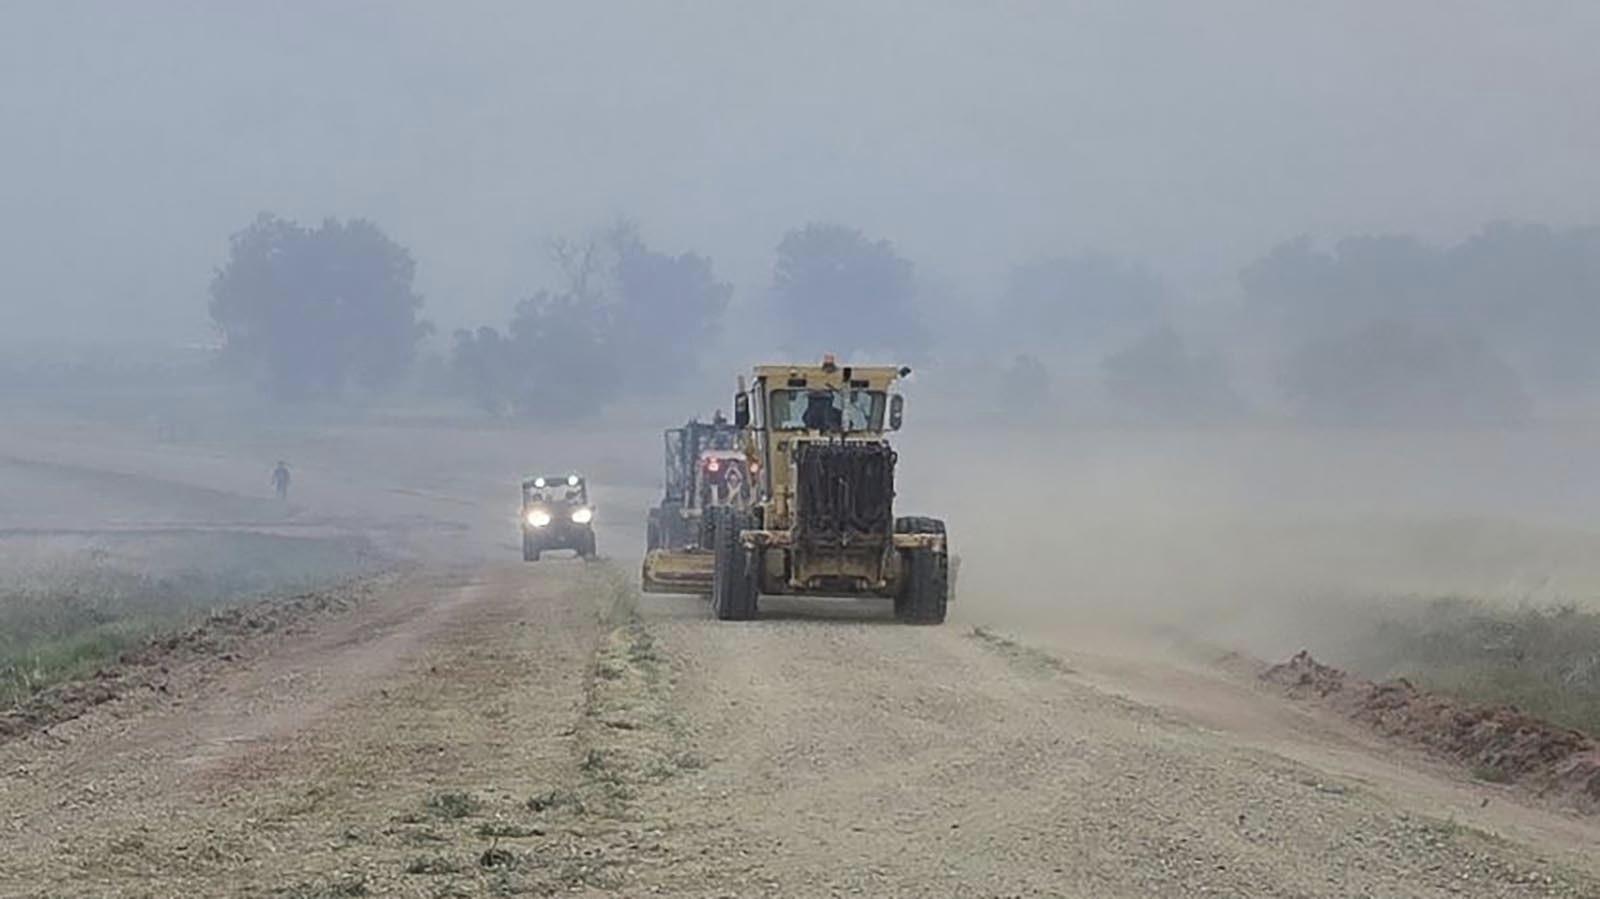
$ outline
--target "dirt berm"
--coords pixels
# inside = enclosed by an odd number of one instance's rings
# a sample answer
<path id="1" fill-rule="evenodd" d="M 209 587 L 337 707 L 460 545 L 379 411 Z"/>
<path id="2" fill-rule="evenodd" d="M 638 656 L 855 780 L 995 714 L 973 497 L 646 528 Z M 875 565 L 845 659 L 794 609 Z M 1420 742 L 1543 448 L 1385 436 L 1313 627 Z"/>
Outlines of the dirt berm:
<path id="1" fill-rule="evenodd" d="M 130 650 L 86 677 L 52 685 L 7 710 L 0 710 L 0 744 L 80 717 L 95 707 L 141 692 L 168 694 L 173 666 L 205 660 L 226 665 L 255 638 L 305 627 L 316 614 L 343 610 L 366 595 L 393 584 L 399 575 L 398 570 L 381 576 L 353 577 L 338 584 L 285 597 L 260 600 L 241 606 L 218 609 L 182 629 L 156 635 L 140 647 Z"/>
<path id="2" fill-rule="evenodd" d="M 1270 667 L 1261 675 L 1264 680 L 1284 687 L 1292 698 L 1322 701 L 1386 736 L 1413 744 L 1468 767 L 1476 778 L 1516 784 L 1546 799 L 1590 813 L 1600 812 L 1600 741 L 1585 733 L 1555 725 L 1510 706 L 1463 702 L 1418 688 L 1406 679 L 1374 683 L 1317 661 L 1304 650 L 1287 661 Z"/>

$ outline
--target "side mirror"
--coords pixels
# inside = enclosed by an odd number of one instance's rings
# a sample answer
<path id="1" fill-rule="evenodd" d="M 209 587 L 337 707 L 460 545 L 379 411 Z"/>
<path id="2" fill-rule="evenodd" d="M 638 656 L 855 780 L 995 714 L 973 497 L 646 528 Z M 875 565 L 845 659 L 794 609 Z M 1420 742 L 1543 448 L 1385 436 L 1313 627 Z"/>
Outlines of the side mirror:
<path id="1" fill-rule="evenodd" d="M 749 397 L 747 393 L 741 392 L 735 396 L 734 403 L 735 414 L 734 419 L 736 428 L 744 429 L 749 427 L 751 420 Z"/>
<path id="2" fill-rule="evenodd" d="M 893 394 L 890 400 L 889 417 L 889 430 L 894 431 L 899 430 L 902 425 L 904 408 L 904 399 L 902 395 L 898 394 Z"/>

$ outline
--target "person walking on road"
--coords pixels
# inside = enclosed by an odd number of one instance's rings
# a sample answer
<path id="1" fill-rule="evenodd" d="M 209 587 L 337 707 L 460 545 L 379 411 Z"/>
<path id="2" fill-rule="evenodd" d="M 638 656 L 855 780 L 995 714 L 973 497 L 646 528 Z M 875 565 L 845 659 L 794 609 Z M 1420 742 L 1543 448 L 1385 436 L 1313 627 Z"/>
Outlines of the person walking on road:
<path id="1" fill-rule="evenodd" d="M 279 460 L 271 476 L 271 480 L 278 497 L 280 501 L 286 501 L 291 478 L 285 461 Z"/>

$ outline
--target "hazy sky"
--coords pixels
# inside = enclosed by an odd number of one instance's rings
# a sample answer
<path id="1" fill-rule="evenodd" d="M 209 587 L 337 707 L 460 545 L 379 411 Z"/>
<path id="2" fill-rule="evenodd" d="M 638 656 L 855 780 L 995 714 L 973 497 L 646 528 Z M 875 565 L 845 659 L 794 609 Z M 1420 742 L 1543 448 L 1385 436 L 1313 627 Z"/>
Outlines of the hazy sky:
<path id="1" fill-rule="evenodd" d="M 1143 257 L 1192 296 L 1215 296 L 1241 264 L 1290 235 L 1403 230 L 1450 240 L 1497 216 L 1571 224 L 1600 220 L 1600 2 L 1470 0 L 1069 2 L 651 0 L 490 3 L 217 2 L 0 0 L 0 339 L 209 336 L 204 304 L 210 272 L 224 257 L 227 236 L 264 208 L 295 218 L 370 216 L 415 253 L 430 316 L 446 328 L 503 317 L 545 275 L 544 241 L 625 213 L 639 219 L 653 245 L 709 253 L 746 299 L 765 288 L 773 248 L 785 228 L 814 219 L 841 220 L 895 240 L 943 290 L 984 300 L 1006 267 L 1034 256 L 1096 248 Z"/>

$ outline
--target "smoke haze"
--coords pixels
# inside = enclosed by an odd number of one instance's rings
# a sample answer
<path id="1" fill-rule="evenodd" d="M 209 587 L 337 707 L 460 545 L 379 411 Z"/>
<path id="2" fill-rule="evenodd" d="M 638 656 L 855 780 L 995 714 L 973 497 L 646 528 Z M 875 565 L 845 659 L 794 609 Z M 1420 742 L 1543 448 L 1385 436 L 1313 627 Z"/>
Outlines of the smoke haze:
<path id="1" fill-rule="evenodd" d="M 890 238 L 918 265 L 924 292 L 988 309 L 1011 267 L 1090 249 L 1147 262 L 1189 303 L 1231 295 L 1239 268 L 1285 238 L 1397 232 L 1450 244 L 1496 218 L 1582 225 L 1596 209 L 1600 127 L 1591 87 L 1600 81 L 1600 9 L 1589 3 L 1400 2 L 1317 3 L 903 2 L 295 3 L 265 5 L 161 2 L 8 3 L 0 33 L 0 234 L 5 274 L 0 325 L 8 341 L 142 337 L 187 342 L 214 337 L 203 315 L 207 273 L 223 262 L 227 237 L 263 209 L 313 224 L 325 216 L 373 218 L 418 257 L 417 286 L 441 332 L 499 319 L 553 272 L 543 248 L 550 237 L 627 215 L 667 249 L 708 252 L 736 287 L 735 304 L 754 303 L 768 287 L 773 248 L 787 229 L 812 220 L 841 221 Z"/>

